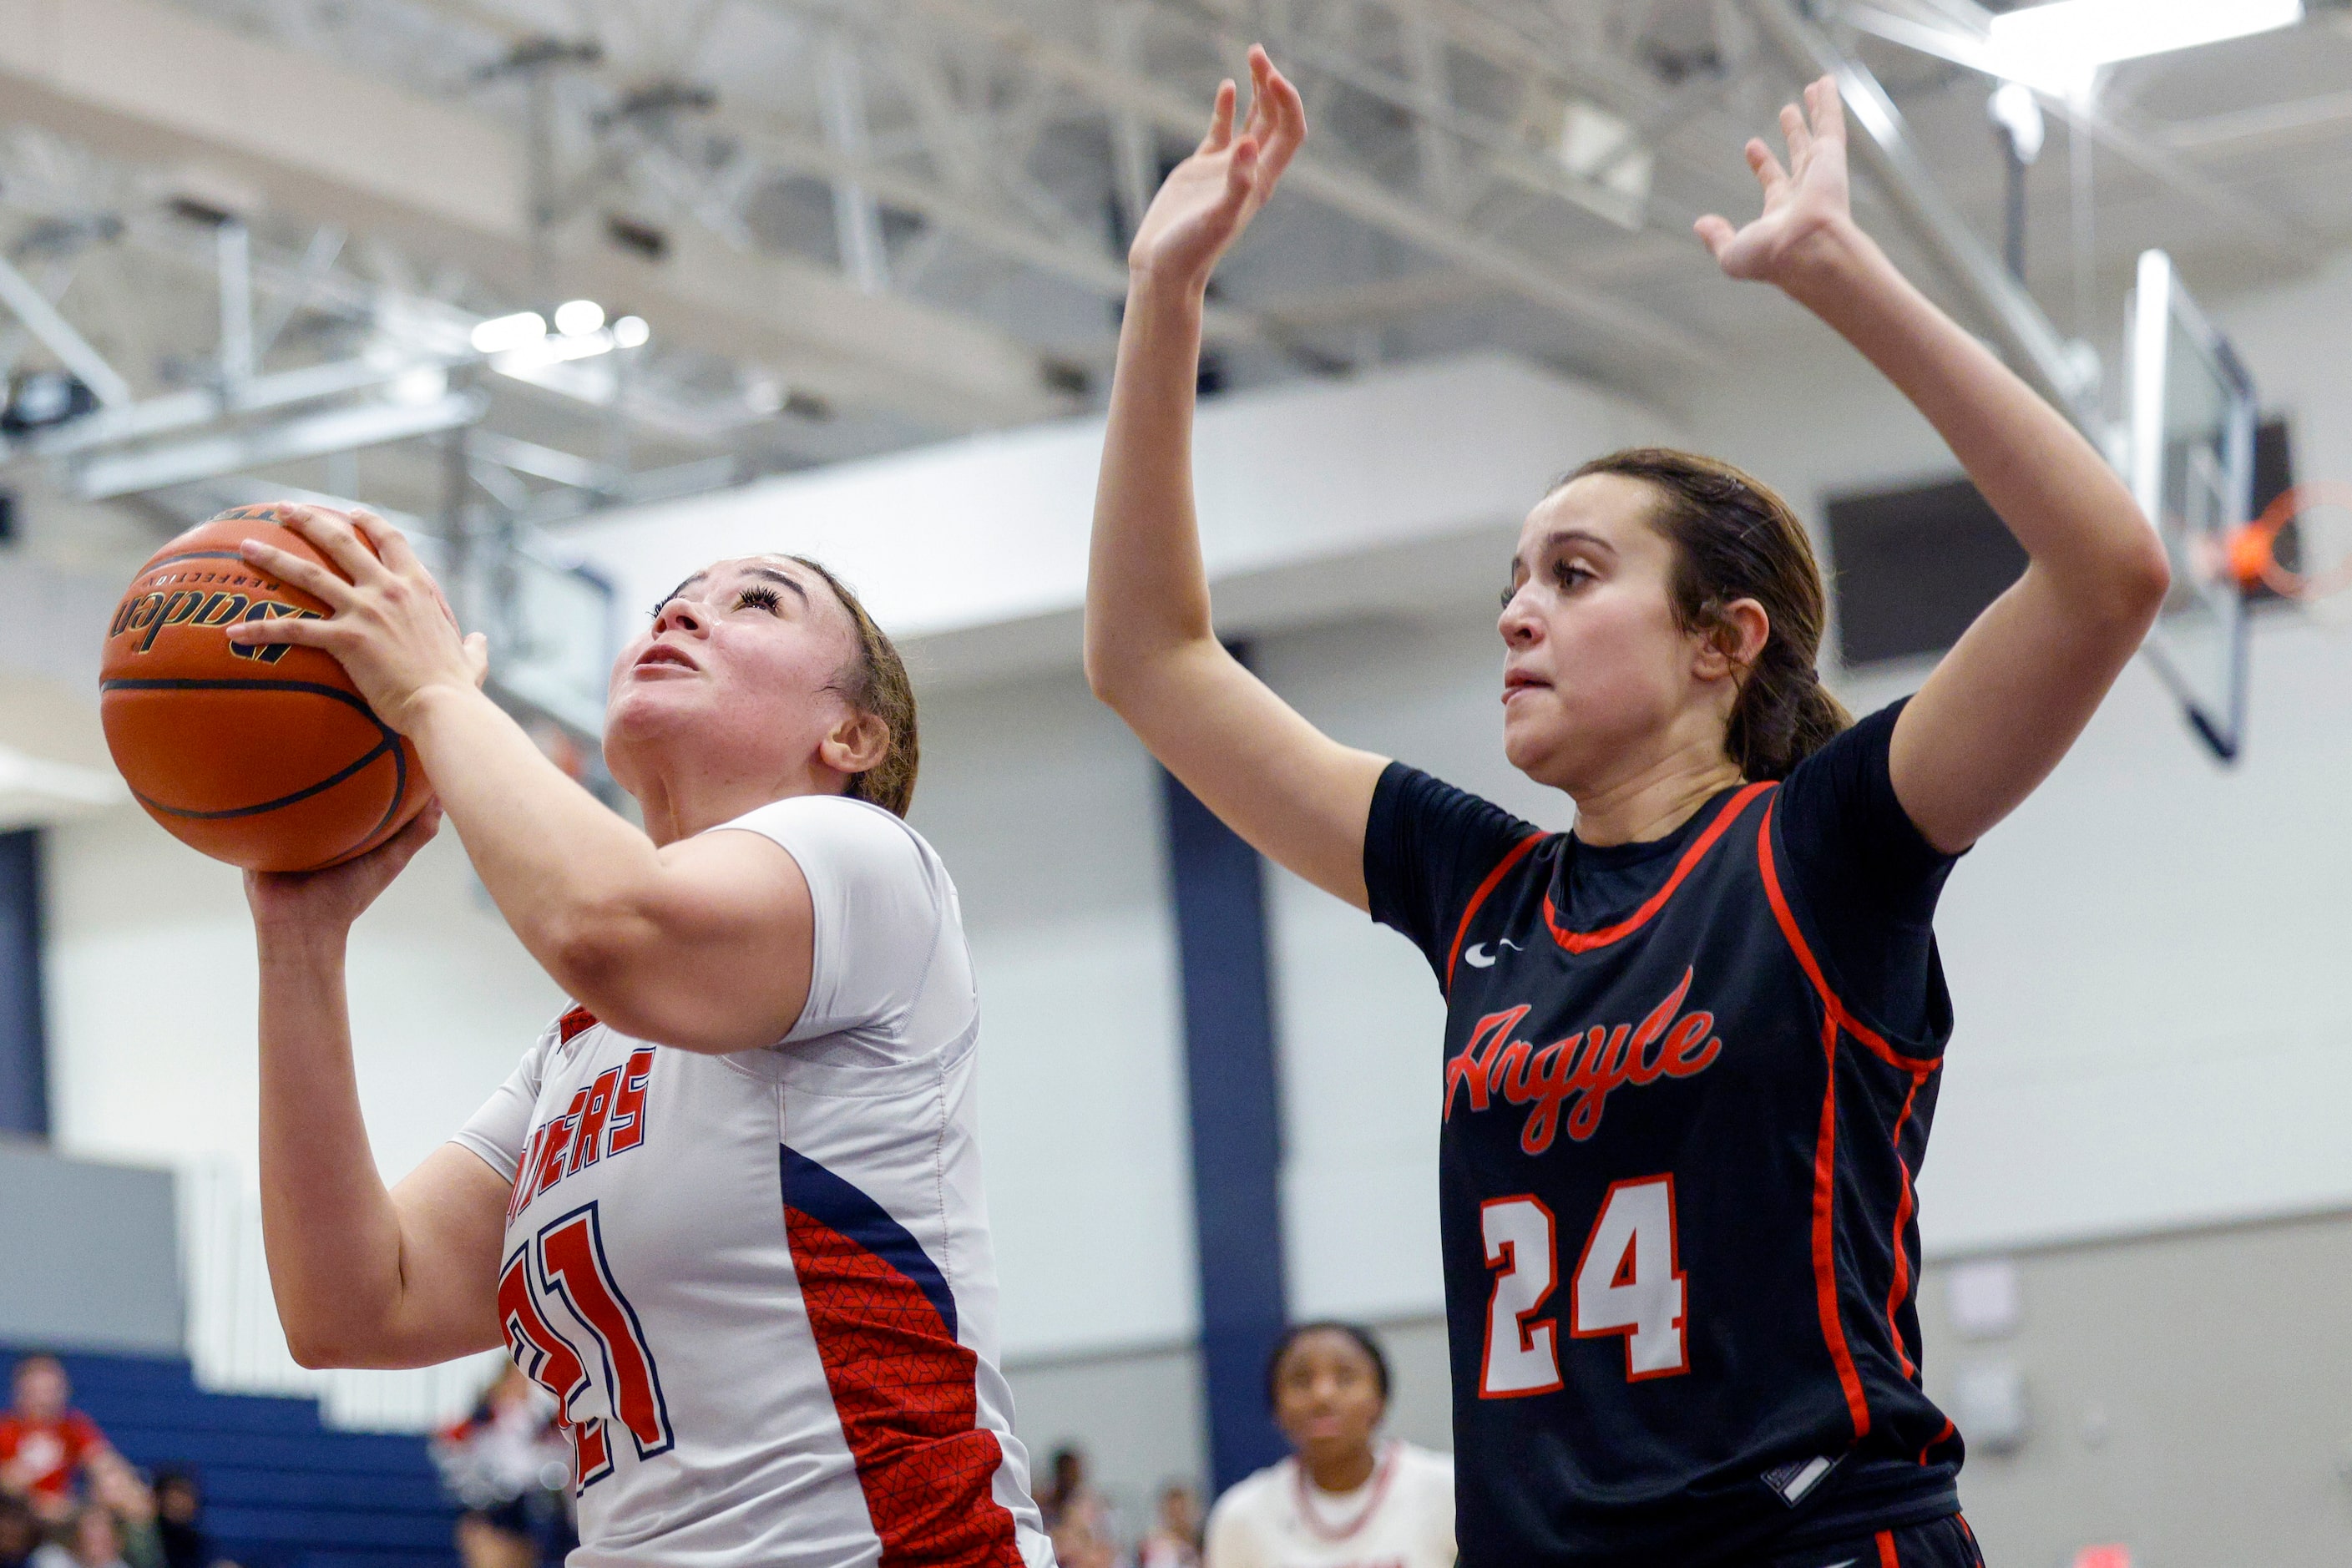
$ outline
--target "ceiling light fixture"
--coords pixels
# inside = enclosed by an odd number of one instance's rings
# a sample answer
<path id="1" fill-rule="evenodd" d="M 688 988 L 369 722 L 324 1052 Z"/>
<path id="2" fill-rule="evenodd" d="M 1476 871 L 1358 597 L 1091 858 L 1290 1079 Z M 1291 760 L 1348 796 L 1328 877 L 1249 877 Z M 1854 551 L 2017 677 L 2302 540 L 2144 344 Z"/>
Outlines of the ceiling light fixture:
<path id="1" fill-rule="evenodd" d="M 520 348 L 543 340 L 547 334 L 547 322 L 536 311 L 523 311 L 482 321 L 472 329 L 470 342 L 475 352 L 485 354 L 494 354 Z"/>
<path id="2" fill-rule="evenodd" d="M 558 331 L 567 336 L 581 336 L 598 331 L 604 323 L 605 314 L 601 305 L 591 300 L 576 299 L 559 305 L 554 313 L 554 324 Z"/>
<path id="3" fill-rule="evenodd" d="M 2111 63 L 2210 44 L 2295 25 L 2304 18 L 2304 0 L 2048 0 L 2042 3 L 1992 16 L 1987 39 L 2000 74 L 2046 91 L 2079 97 L 2086 94 L 2099 68 Z"/>
<path id="4" fill-rule="evenodd" d="M 643 318 L 634 315 L 626 315 L 613 322 L 612 334 L 614 343 L 623 348 L 634 348 L 641 346 L 649 341 L 650 331 L 648 324 Z"/>

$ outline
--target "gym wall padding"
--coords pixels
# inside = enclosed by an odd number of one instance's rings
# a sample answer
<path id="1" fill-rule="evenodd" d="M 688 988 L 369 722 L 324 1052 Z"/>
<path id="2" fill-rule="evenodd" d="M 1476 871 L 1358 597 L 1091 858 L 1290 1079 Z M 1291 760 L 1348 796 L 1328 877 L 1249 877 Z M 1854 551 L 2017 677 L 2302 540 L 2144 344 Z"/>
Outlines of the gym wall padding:
<path id="1" fill-rule="evenodd" d="M 65 1159 L 32 1142 L 0 1139 L 0 1342 L 55 1349 L 176 1355 L 184 1346 L 184 1324 L 176 1241 L 173 1180 L 170 1173 Z"/>

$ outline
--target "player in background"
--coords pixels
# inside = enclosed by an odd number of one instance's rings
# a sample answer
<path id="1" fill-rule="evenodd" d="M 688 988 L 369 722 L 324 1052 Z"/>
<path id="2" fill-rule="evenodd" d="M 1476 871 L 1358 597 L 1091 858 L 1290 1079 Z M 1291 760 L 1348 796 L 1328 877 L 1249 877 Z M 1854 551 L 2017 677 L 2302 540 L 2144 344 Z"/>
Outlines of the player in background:
<path id="1" fill-rule="evenodd" d="M 1415 941 L 1447 997 L 1440 1201 L 1454 1390 L 1458 1537 L 1471 1568 L 1644 1568 L 1769 1561 L 1782 1568 L 1955 1568 L 1979 1560 L 1958 1508 L 1958 1438 L 1919 1384 L 1915 1194 L 1951 1016 L 1928 921 L 1952 861 L 2022 802 L 2065 753 L 2149 628 L 2168 585 L 2164 552 L 2116 475 L 2073 427 L 1903 278 L 1850 216 L 1843 111 L 1829 80 L 1781 114 L 1790 162 L 1748 143 L 1764 213 L 1742 228 L 1710 216 L 1697 232 L 1729 277 L 1773 283 L 1848 340 L 1930 420 L 2025 550 L 2030 563 L 1908 699 L 1853 726 L 1815 675 L 1825 593 L 1801 525 L 1780 498 L 1725 463 L 1660 449 L 1596 458 L 1540 500 L 1524 524 L 1502 599 L 1503 747 L 1512 763 L 1574 805 L 1575 831 L 1550 835 L 1431 776 L 1323 736 L 1228 655 L 1215 637 L 1194 519 L 1189 449 L 1204 289 L 1217 259 L 1265 201 L 1307 132 L 1297 93 L 1254 50 L 1250 120 L 1237 132 L 1233 83 L 1220 89 L 1206 140 L 1165 182 L 1135 239 L 1092 549 L 1086 640 L 1089 679 L 1167 767 L 1259 851 Z"/>
<path id="2" fill-rule="evenodd" d="M 685 580 L 619 655 L 607 700 L 606 763 L 644 812 L 640 831 L 562 774 L 481 690 L 482 640 L 463 639 L 403 536 L 373 516 L 289 507 L 283 521 L 326 553 L 344 577 L 256 542 L 247 558 L 329 604 L 330 616 L 236 637 L 318 646 L 338 658 L 379 716 L 415 742 L 439 801 L 382 849 L 327 871 L 247 877 L 260 959 L 261 1166 L 266 1247 L 280 1318 L 296 1357 L 309 1366 L 421 1366 L 500 1344 L 554 1397 L 572 1438 L 581 1540 L 572 1568 L 938 1564 L 950 1568 L 1051 1564 L 996 1359 L 996 1289 L 975 1139 L 977 1004 L 954 887 L 933 850 L 903 821 L 919 761 L 913 695 L 897 652 L 849 593 L 814 563 L 782 555 L 719 562 Z M 459 1135 L 388 1191 L 370 1151 L 355 1081 L 343 964 L 350 926 L 434 833 L 445 810 L 490 895 L 530 953 L 575 1002 Z"/>
<path id="3" fill-rule="evenodd" d="M 1296 1324 L 1282 1335 L 1269 1359 L 1266 1388 L 1276 1423 L 1292 1445 L 1294 1457 L 1255 1472 L 1227 1490 L 1211 1512 L 1204 1568 L 1451 1568 L 1456 1560 L 1453 1464 L 1447 1457 L 1379 1434 L 1390 1399 L 1390 1370 L 1385 1354 L 1368 1331 L 1341 1321 Z"/>

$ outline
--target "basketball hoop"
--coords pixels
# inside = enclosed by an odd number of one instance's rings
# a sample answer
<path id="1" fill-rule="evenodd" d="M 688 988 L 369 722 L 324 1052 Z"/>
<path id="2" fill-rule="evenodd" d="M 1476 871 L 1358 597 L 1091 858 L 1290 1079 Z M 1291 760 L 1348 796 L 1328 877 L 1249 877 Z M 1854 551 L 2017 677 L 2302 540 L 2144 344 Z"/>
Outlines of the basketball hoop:
<path id="1" fill-rule="evenodd" d="M 2262 586 L 2287 599 L 2308 602 L 2334 595 L 2352 586 L 2352 551 L 2343 552 L 2335 562 L 2322 565 L 2315 562 L 2313 542 L 2299 526 L 2303 519 L 2323 510 L 2339 510 L 2352 517 L 2352 484 L 2319 484 L 2298 487 L 2281 494 L 2254 521 L 2232 532 L 2226 545 L 2227 569 L 2243 591 Z M 2278 537 L 2290 526 L 2298 527 L 2298 570 L 2288 568 L 2277 559 Z"/>

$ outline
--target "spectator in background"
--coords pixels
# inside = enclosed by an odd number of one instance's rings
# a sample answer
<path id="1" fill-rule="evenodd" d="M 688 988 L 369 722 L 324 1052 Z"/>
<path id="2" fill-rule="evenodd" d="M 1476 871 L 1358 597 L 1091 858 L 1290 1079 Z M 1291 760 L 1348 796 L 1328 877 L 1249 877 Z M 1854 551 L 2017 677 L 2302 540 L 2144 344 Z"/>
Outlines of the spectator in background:
<path id="1" fill-rule="evenodd" d="M 214 1568 L 215 1560 L 210 1538 L 201 1525 L 203 1500 L 200 1487 L 192 1471 L 168 1468 L 157 1470 L 152 1485 L 157 1531 L 163 1568 Z"/>
<path id="2" fill-rule="evenodd" d="M 1198 1568 L 1201 1559 L 1201 1522 L 1198 1498 L 1191 1484 L 1171 1481 L 1161 1488 L 1157 1522 L 1137 1551 L 1137 1568 Z"/>
<path id="3" fill-rule="evenodd" d="M 1108 1507 L 1088 1481 L 1084 1453 L 1071 1446 L 1056 1448 L 1050 1462 L 1050 1479 L 1037 1495 L 1041 1512 L 1061 1568 L 1114 1568 L 1118 1553 Z"/>
<path id="4" fill-rule="evenodd" d="M 445 1483 L 465 1510 L 457 1525 L 457 1546 L 466 1568 L 530 1568 L 541 1563 L 560 1563 L 575 1541 L 566 1506 L 570 1470 L 570 1445 L 556 1425 L 554 1401 L 509 1363 L 489 1386 L 470 1415 L 436 1438 L 432 1450 Z"/>
<path id="5" fill-rule="evenodd" d="M 22 1498 L 0 1493 L 0 1568 L 26 1568 L 40 1543 L 41 1531 L 40 1522 Z"/>
<path id="6" fill-rule="evenodd" d="M 1377 1436 L 1389 1404 L 1390 1378 L 1386 1355 L 1369 1331 L 1351 1324 L 1321 1321 L 1295 1326 L 1280 1339 L 1269 1362 L 1266 1385 L 1276 1421 L 1292 1445 L 1294 1456 L 1242 1480 L 1219 1499 L 1209 1521 L 1205 1568 L 1350 1568 L 1373 1563 L 1391 1568 L 1450 1568 L 1455 1562 L 1453 1465 L 1448 1457 Z"/>
<path id="7" fill-rule="evenodd" d="M 84 1505 L 71 1514 L 62 1542 L 53 1542 L 37 1549 L 31 1561 L 31 1568 L 136 1568 L 126 1557 L 124 1533 L 113 1511 L 102 1504 L 94 1502 Z"/>
<path id="8" fill-rule="evenodd" d="M 131 1568 L 164 1568 L 154 1495 L 139 1473 L 121 1456 L 109 1449 L 92 1458 L 88 1467 L 89 1506 L 110 1516 L 120 1551 Z"/>
<path id="9" fill-rule="evenodd" d="M 108 1462 L 122 1463 L 89 1416 L 69 1407 L 70 1387 L 62 1363 L 54 1356 L 36 1353 L 17 1361 L 12 1376 L 13 1402 L 9 1414 L 0 1417 L 0 1490 L 24 1499 L 45 1523 L 60 1523 L 74 1513 L 74 1481 L 84 1468 Z"/>

